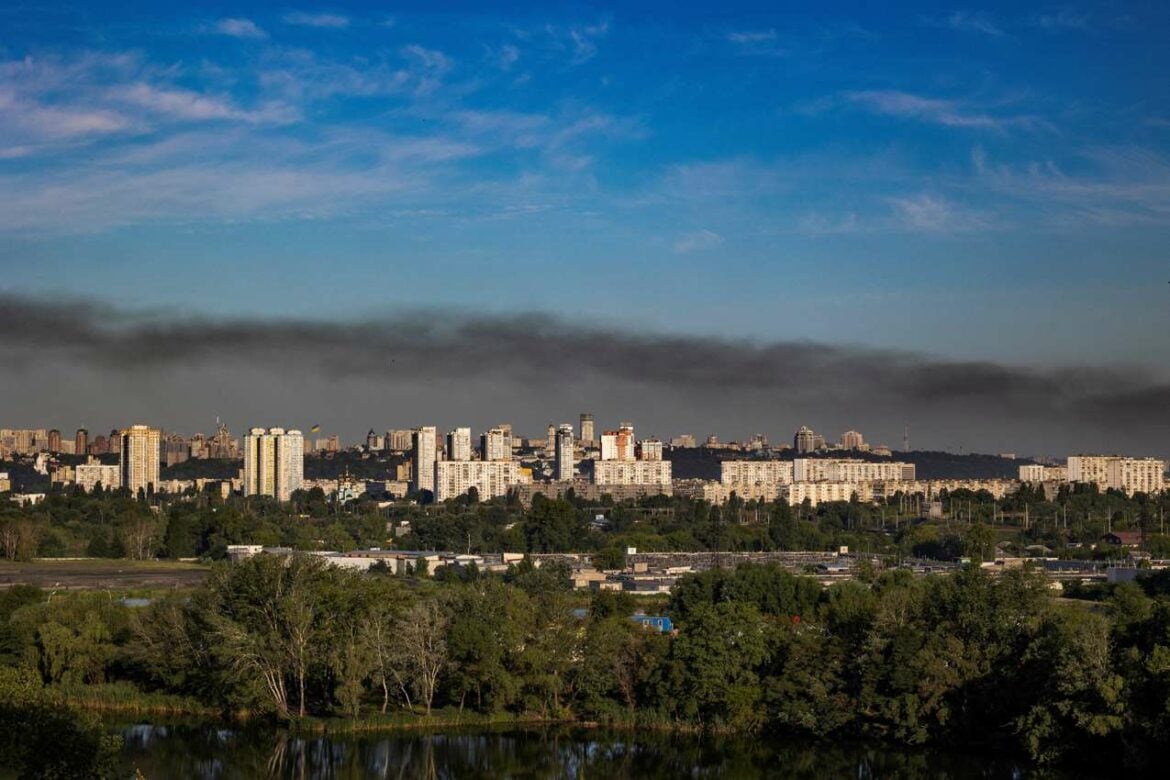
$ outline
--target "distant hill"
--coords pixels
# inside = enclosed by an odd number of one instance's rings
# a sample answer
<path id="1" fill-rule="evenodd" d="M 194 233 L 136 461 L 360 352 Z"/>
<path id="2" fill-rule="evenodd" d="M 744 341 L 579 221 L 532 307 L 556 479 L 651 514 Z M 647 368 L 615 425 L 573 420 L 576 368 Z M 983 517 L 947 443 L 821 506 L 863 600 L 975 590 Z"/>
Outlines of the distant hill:
<path id="1" fill-rule="evenodd" d="M 243 459 L 209 459 L 191 459 L 170 467 L 164 467 L 160 472 L 160 479 L 192 480 L 201 478 L 226 480 L 236 478 L 243 467 Z"/>
<path id="2" fill-rule="evenodd" d="M 40 474 L 30 464 L 7 461 L 0 461 L 0 472 L 7 472 L 14 492 L 34 493 L 46 491 L 50 485 L 49 476 Z"/>
<path id="3" fill-rule="evenodd" d="M 384 480 L 393 478 L 393 468 L 407 459 L 401 455 L 374 455 L 349 450 L 335 453 L 316 453 L 305 457 L 305 478 L 318 479 L 336 479 L 347 471 L 353 478 L 368 480 Z"/>
<path id="4" fill-rule="evenodd" d="M 372 457 L 351 450 L 333 453 L 313 453 L 304 458 L 304 474 L 307 479 L 335 479 L 347 471 L 356 479 L 383 480 L 392 476 L 393 467 L 403 460 L 402 456 Z M 235 479 L 243 467 L 243 459 L 191 459 L 174 466 L 162 469 L 160 478 L 187 480 L 200 478 L 215 479 Z"/>

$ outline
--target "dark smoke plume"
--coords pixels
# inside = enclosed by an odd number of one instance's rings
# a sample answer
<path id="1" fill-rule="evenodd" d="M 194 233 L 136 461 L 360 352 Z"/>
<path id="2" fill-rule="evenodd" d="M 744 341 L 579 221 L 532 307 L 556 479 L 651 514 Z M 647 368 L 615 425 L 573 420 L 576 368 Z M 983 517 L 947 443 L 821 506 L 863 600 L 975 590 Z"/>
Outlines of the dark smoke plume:
<path id="1" fill-rule="evenodd" d="M 632 383 L 694 405 L 696 418 L 711 404 L 735 407 L 742 397 L 758 408 L 762 397 L 799 408 L 830 407 L 870 415 L 934 414 L 959 418 L 967 428 L 1006 423 L 1057 426 L 1101 427 L 1166 426 L 1160 419 L 1170 407 L 1170 384 L 1136 368 L 1075 366 L 1041 370 L 989 362 L 948 360 L 909 352 L 803 342 L 758 342 L 699 336 L 637 333 L 585 326 L 537 314 L 508 317 L 461 317 L 434 310 L 407 311 L 365 321 L 331 322 L 291 319 L 216 319 L 130 311 L 76 302 L 60 303 L 15 296 L 0 296 L 1 350 L 18 369 L 29 356 L 102 371 L 153 372 L 179 367 L 262 367 L 276 372 L 393 383 L 461 380 L 514 382 L 533 393 L 568 385 L 604 388 L 607 382 Z"/>

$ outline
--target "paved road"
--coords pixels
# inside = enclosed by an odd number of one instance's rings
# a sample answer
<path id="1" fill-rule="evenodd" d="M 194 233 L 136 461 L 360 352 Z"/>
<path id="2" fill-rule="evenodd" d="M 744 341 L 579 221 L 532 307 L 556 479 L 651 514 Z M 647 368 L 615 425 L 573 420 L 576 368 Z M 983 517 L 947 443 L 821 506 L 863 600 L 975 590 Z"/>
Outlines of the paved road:
<path id="1" fill-rule="evenodd" d="M 88 561 L 64 561 L 0 562 L 0 589 L 17 584 L 28 584 L 48 589 L 169 588 L 193 586 L 202 582 L 210 572 L 207 567 L 192 564 L 106 560 Z"/>

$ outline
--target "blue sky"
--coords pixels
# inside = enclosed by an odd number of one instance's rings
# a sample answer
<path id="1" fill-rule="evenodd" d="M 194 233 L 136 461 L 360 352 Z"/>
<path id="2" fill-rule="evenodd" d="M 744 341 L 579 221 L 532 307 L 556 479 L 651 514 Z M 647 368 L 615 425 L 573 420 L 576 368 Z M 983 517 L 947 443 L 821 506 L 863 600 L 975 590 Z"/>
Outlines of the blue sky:
<path id="1" fill-rule="evenodd" d="M 430 2 L 377 5 L 205 3 L 188 9 L 154 3 L 8 4 L 0 12 L 0 285 L 9 292 L 78 297 L 160 310 L 351 319 L 407 306 L 474 312 L 548 311 L 597 325 L 860 344 L 1020 362 L 1132 361 L 1160 370 L 1170 356 L 1170 262 L 1166 262 L 1170 208 L 1170 13 L 1164 3 L 1043 5 L 821 4 L 815 12 L 774 3 L 690 8 L 674 3 L 484 5 Z"/>

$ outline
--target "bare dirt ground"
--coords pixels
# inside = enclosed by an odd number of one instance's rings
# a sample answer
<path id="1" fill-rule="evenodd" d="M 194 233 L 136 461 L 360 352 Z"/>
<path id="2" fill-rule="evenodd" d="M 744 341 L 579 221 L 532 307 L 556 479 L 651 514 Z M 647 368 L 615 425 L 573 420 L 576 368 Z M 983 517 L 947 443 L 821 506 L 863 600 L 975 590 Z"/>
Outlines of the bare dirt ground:
<path id="1" fill-rule="evenodd" d="M 48 589 L 169 589 L 194 586 L 202 582 L 210 571 L 208 567 L 199 564 L 164 561 L 142 561 L 94 559 L 90 560 L 38 560 L 27 562 L 0 561 L 0 590 L 16 584 L 26 584 Z"/>

